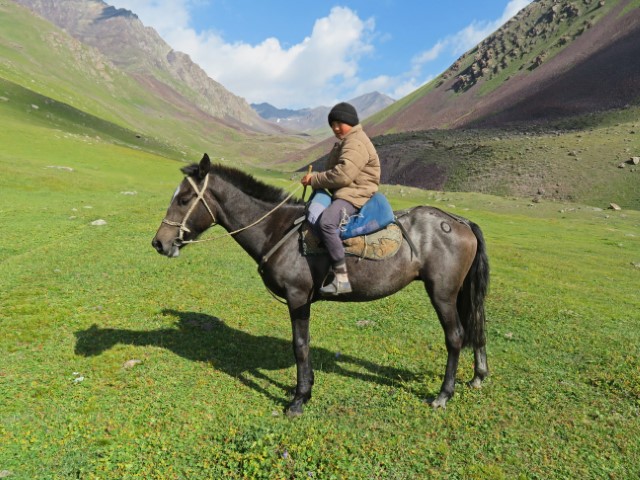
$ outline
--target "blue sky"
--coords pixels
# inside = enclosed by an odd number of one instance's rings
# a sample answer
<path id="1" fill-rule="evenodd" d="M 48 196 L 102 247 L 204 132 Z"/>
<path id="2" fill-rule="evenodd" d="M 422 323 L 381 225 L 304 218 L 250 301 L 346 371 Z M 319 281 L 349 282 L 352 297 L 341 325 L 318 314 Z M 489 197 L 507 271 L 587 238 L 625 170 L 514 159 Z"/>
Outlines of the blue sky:
<path id="1" fill-rule="evenodd" d="M 185 52 L 213 78 L 230 91 L 252 103 L 267 102 L 279 108 L 295 108 L 327 106 L 377 90 L 399 100 L 445 70 L 460 56 L 498 28 L 533 0 L 458 0 L 454 2 L 423 0 L 346 0 L 342 1 L 214 0 L 105 0 L 112 5 L 134 11 L 146 26 L 153 27 L 174 50 Z"/>

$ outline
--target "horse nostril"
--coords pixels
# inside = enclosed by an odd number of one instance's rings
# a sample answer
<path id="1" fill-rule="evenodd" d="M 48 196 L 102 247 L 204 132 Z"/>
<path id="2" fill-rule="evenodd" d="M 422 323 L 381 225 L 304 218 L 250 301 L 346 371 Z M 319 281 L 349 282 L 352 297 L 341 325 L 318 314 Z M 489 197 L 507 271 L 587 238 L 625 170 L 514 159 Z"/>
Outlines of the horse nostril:
<path id="1" fill-rule="evenodd" d="M 162 252 L 162 244 L 159 240 L 154 238 L 151 243 L 154 248 L 159 252 Z"/>

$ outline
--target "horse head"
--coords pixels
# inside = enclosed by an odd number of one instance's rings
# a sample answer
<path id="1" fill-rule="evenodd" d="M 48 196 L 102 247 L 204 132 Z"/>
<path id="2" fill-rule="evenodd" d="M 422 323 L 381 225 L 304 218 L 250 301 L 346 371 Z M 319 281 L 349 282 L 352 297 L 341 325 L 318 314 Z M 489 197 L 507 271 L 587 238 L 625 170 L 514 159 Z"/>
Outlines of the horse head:
<path id="1" fill-rule="evenodd" d="M 175 191 L 165 216 L 152 242 L 152 246 L 161 254 L 171 257 L 177 257 L 182 247 L 199 236 L 204 231 L 216 223 L 215 210 L 216 202 L 208 191 L 209 173 L 211 169 L 211 162 L 209 156 L 205 153 L 199 164 L 193 164 L 182 168 L 181 171 L 186 175 L 184 179 Z"/>

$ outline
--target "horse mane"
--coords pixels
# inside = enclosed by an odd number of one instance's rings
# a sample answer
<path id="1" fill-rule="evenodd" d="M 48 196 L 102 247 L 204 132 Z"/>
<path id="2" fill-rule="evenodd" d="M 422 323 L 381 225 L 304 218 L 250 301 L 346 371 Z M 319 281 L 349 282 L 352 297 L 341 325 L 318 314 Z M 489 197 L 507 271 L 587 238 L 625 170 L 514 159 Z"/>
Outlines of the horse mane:
<path id="1" fill-rule="evenodd" d="M 211 169 L 209 173 L 215 175 L 232 184 L 246 194 L 254 198 L 270 203 L 278 203 L 283 201 L 290 193 L 280 188 L 265 183 L 257 179 L 251 175 L 236 168 L 219 164 L 212 164 Z M 188 176 L 198 177 L 199 165 L 195 163 L 181 168 L 181 171 Z M 303 200 L 291 197 L 287 202 L 289 204 L 302 204 Z"/>

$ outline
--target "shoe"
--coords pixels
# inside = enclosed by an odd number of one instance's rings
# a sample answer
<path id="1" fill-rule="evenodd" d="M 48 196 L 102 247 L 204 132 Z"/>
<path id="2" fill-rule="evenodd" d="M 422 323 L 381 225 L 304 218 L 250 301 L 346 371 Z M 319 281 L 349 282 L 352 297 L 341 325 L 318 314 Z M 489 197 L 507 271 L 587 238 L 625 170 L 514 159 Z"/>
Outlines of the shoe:
<path id="1" fill-rule="evenodd" d="M 328 296 L 336 296 L 341 294 L 353 292 L 349 281 L 342 282 L 338 281 L 336 277 L 334 277 L 333 281 L 320 289 L 321 295 Z"/>

